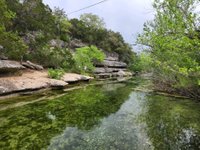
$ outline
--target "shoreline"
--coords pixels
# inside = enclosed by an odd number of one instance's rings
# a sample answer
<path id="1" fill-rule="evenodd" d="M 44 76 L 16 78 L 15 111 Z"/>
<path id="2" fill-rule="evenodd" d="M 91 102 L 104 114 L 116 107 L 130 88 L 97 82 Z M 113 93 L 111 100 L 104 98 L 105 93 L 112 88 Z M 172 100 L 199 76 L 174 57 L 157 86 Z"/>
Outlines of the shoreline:
<path id="1" fill-rule="evenodd" d="M 21 75 L 10 76 L 4 77 L 0 77 L 0 98 L 6 96 L 24 93 L 33 93 L 39 91 L 53 89 L 63 89 L 74 83 L 83 82 L 90 82 L 88 81 L 95 79 L 92 77 L 86 76 L 78 74 L 72 73 L 65 73 L 63 77 L 59 80 L 55 79 L 52 79 L 48 77 L 48 71 L 46 70 L 39 71 L 27 69 L 25 70 L 23 70 Z"/>

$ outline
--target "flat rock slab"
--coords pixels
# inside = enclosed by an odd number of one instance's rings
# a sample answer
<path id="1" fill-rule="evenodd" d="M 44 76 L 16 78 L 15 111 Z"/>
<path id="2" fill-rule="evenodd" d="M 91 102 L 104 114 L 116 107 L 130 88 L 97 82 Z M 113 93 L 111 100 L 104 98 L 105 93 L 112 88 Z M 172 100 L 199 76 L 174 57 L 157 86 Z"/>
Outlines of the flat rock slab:
<path id="1" fill-rule="evenodd" d="M 103 62 L 95 64 L 97 67 L 103 67 L 118 68 L 126 68 L 127 66 L 127 64 L 123 62 L 117 61 L 104 60 Z"/>
<path id="2" fill-rule="evenodd" d="M 57 88 L 63 88 L 67 86 L 68 84 L 69 83 L 81 81 L 88 81 L 94 78 L 90 77 L 72 73 L 67 73 L 64 75 L 62 80 L 50 79 L 48 76 L 48 72 L 45 70 L 41 71 L 29 70 L 25 70 L 27 71 L 23 71 L 23 73 L 21 76 L 3 77 L 0 78 L 0 95 L 13 93 L 20 92 L 30 91 L 37 90 L 45 88 L 52 88 L 50 87 Z"/>
<path id="3" fill-rule="evenodd" d="M 112 61 L 119 61 L 119 58 L 117 57 L 106 57 L 105 60 Z"/>
<path id="4" fill-rule="evenodd" d="M 63 81 L 70 83 L 81 81 L 88 81 L 94 78 L 92 77 L 86 76 L 73 73 L 66 73 L 62 78 Z"/>
<path id="5" fill-rule="evenodd" d="M 68 83 L 64 82 L 64 81 L 52 79 L 48 78 L 48 74 L 47 71 L 41 71 L 43 72 L 37 71 L 28 70 L 22 74 L 22 76 L 4 77 L 0 78 L 0 94 L 12 93 L 16 92 L 25 91 L 37 90 L 40 89 L 52 87 L 63 87 L 67 86 Z"/>
<path id="6" fill-rule="evenodd" d="M 94 71 L 95 74 L 106 73 L 118 72 L 122 70 L 122 71 L 126 71 L 128 69 L 124 68 L 112 68 L 100 67 L 96 67 Z"/>
<path id="7" fill-rule="evenodd" d="M 0 60 L 0 72 L 12 72 L 24 69 L 26 68 L 20 64 L 20 63 L 16 61 L 6 60 Z"/>

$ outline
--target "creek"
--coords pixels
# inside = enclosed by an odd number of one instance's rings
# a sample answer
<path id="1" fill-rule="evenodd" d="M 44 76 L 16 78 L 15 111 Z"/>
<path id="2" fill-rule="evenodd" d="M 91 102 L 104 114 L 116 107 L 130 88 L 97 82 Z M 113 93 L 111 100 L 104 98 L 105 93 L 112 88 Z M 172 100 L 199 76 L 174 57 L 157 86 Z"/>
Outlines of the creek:
<path id="1" fill-rule="evenodd" d="M 193 150 L 200 149 L 200 103 L 193 100 L 160 95 L 152 92 L 146 92 L 135 90 L 138 87 L 145 84 L 145 81 L 140 79 L 132 79 L 128 81 L 120 83 L 113 83 L 98 85 L 93 85 L 71 91 L 50 91 L 38 94 L 21 96 L 0 100 L 0 149 L 4 150 L 11 149 L 20 150 L 25 149 L 29 150 L 33 149 L 38 150 L 42 149 L 55 150 L 149 150 L 153 149 L 160 150 L 168 150 L 189 149 Z"/>

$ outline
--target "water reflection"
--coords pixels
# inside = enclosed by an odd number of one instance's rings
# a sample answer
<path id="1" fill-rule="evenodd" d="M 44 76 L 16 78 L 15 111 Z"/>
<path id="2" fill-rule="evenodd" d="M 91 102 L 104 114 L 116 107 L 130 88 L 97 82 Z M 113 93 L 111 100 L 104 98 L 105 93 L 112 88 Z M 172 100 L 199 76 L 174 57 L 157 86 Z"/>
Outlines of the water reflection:
<path id="1" fill-rule="evenodd" d="M 68 92 L 64 95 L 56 98 L 52 100 L 48 100 L 48 95 L 46 101 L 42 101 L 16 108 L 4 111 L 0 111 L 0 147 L 3 149 L 32 149 L 67 150 L 128 150 L 148 150 L 152 149 L 163 150 L 167 149 L 171 150 L 186 149 L 200 149 L 200 104 L 189 100 L 172 98 L 168 97 L 133 91 L 134 83 L 120 83 L 116 84 L 107 84 L 100 86 L 92 86 L 74 91 Z"/>
<path id="2" fill-rule="evenodd" d="M 145 131 L 146 125 L 145 123 L 140 123 L 138 116 L 142 114 L 144 110 L 141 106 L 144 101 L 145 95 L 141 93 L 132 93 L 129 98 L 121 107 L 117 112 L 101 120 L 101 124 L 98 126 L 87 132 L 84 131 L 77 128 L 67 127 L 64 132 L 60 135 L 52 139 L 49 147 L 48 148 L 49 150 L 58 149 L 81 149 L 92 150 L 99 149 L 106 150 L 115 149 L 126 150 L 124 149 L 133 150 L 138 150 L 153 149 L 152 145 Z"/>
<path id="3" fill-rule="evenodd" d="M 148 106 L 148 111 L 143 115 L 145 123 L 146 121 L 148 134 L 156 150 L 157 149 L 170 149 L 174 150 L 181 149 L 191 149 L 193 150 L 200 149 L 200 104 L 194 102 L 190 100 L 184 100 L 167 97 L 160 96 L 156 95 L 151 95 L 147 97 L 146 106 Z"/>
<path id="4" fill-rule="evenodd" d="M 37 149 L 46 148 L 50 144 L 50 140 L 54 137 L 62 133 L 66 127 L 73 127 L 86 132 L 97 126 L 101 123 L 101 119 L 106 117 L 113 113 L 117 112 L 120 107 L 128 98 L 132 88 L 128 87 L 124 88 L 125 84 L 112 85 L 117 88 L 112 90 L 109 88 L 102 88 L 102 86 L 92 86 L 82 89 L 71 92 L 67 92 L 64 96 L 50 100 L 47 99 L 39 102 L 27 105 L 13 109 L 9 109 L 5 111 L 0 111 L 0 147 L 4 149 Z M 20 97 L 19 99 L 20 103 L 21 101 Z"/>

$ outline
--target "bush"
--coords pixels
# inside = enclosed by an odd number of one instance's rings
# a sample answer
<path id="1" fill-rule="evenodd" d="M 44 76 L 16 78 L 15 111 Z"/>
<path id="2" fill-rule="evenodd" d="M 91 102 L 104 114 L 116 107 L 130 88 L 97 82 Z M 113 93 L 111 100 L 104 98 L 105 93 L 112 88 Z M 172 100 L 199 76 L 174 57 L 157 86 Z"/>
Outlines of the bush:
<path id="1" fill-rule="evenodd" d="M 104 60 L 105 56 L 105 54 L 101 51 L 99 49 L 98 50 L 96 46 L 94 46 L 86 47 L 88 46 L 76 49 L 76 52 L 74 56 L 75 65 L 75 69 L 80 73 L 92 73 L 95 68 L 93 64 L 94 64 L 95 61 L 99 61 L 100 62 Z"/>
<path id="2" fill-rule="evenodd" d="M 62 69 L 54 69 L 50 68 L 49 70 L 48 68 L 48 76 L 53 79 L 58 79 L 56 80 L 62 79 L 60 78 L 64 75 L 65 71 Z"/>

